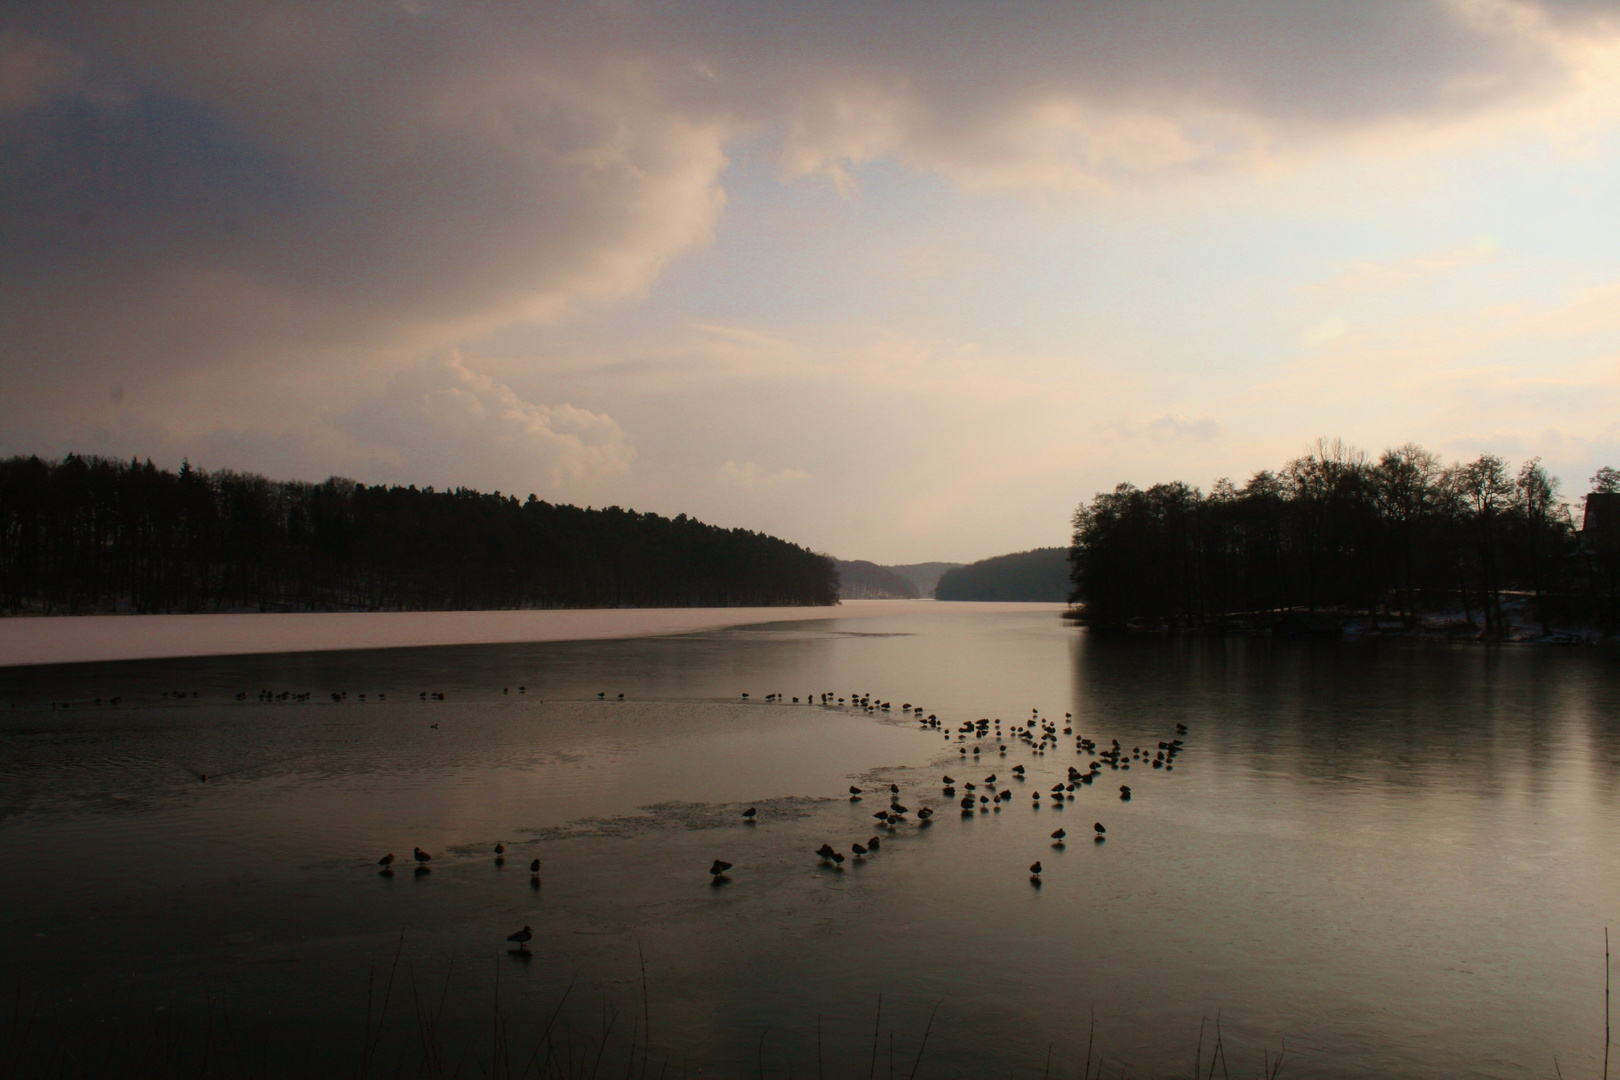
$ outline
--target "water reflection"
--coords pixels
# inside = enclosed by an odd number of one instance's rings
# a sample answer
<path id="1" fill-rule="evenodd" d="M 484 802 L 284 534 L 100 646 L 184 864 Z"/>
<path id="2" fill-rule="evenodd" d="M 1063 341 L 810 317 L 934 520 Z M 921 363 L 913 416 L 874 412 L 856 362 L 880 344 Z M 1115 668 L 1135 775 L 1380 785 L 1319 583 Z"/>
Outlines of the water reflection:
<path id="1" fill-rule="evenodd" d="M 49 1002 L 53 1020 L 82 1031 L 156 1011 L 193 1022 L 227 1006 L 274 1060 L 278 1038 L 327 1047 L 346 1072 L 367 1049 L 366 973 L 398 964 L 444 993 L 443 1038 L 488 1031 L 497 986 L 513 1039 L 535 1037 L 573 979 L 577 1037 L 617 1008 L 616 1066 L 663 1058 L 728 1076 L 758 1069 L 857 1075 L 889 1054 L 908 1072 L 937 1007 L 919 1076 L 975 1076 L 1106 1063 L 1108 1075 L 1183 1072 L 1217 1011 L 1233 1067 L 1252 1068 L 1285 1037 L 1298 1071 L 1318 1075 L 1534 1075 L 1591 1068 L 1601 1047 L 1601 927 L 1620 925 L 1615 786 L 1620 770 L 1620 681 L 1608 651 L 1086 636 L 1047 615 L 918 615 L 624 641 L 211 659 L 0 672 L 0 866 L 0 976 Z M 1171 773 L 1140 761 L 1058 801 L 1050 788 L 1097 757 L 1075 751 L 1075 736 L 1153 750 L 1188 729 Z M 984 740 L 979 764 L 947 735 L 965 720 L 1025 721 L 1034 709 L 1053 721 L 1057 742 L 1041 755 L 1014 739 Z M 808 706 L 811 697 L 864 691 L 895 703 L 888 715 Z M 963 815 L 942 774 L 1016 796 Z M 396 1059 L 412 1045 L 408 1010 L 384 1024 Z M 920 703 L 944 721 L 939 732 L 912 723 L 900 703 Z M 876 831 L 880 844 L 841 863 L 816 858 L 821 844 L 849 854 Z M 909 812 L 893 830 L 874 817 L 891 793 Z M 636 1052 L 630 1016 L 654 1031 Z M 260 690 L 311 695 L 261 703 Z"/>

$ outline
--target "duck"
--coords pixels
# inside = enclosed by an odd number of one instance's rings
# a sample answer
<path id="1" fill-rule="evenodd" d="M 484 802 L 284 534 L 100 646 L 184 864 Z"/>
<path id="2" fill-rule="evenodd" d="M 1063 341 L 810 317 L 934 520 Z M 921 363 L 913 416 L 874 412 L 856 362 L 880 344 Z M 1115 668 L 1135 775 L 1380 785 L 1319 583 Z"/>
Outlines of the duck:
<path id="1" fill-rule="evenodd" d="M 726 871 L 732 868 L 733 864 L 719 859 L 715 859 L 709 871 L 713 877 L 718 878 L 725 874 Z"/>
<path id="2" fill-rule="evenodd" d="M 532 860 L 529 869 L 531 874 L 538 875 L 541 869 L 541 860 L 537 859 Z"/>
<path id="3" fill-rule="evenodd" d="M 424 864 L 432 860 L 432 855 L 424 851 L 418 847 L 413 848 L 415 861 L 420 864 Z"/>
<path id="4" fill-rule="evenodd" d="M 504 855 L 505 852 L 504 843 L 499 842 L 495 845 L 494 852 L 497 855 Z"/>
<path id="5" fill-rule="evenodd" d="M 527 924 L 518 931 L 508 936 L 507 940 L 517 944 L 520 950 L 526 949 L 527 944 L 533 937 L 533 931 Z"/>
<path id="6" fill-rule="evenodd" d="M 852 844 L 852 852 L 858 857 L 866 855 L 869 849 L 860 843 L 856 842 Z"/>
<path id="7" fill-rule="evenodd" d="M 742 817 L 751 824 L 756 817 L 757 811 L 755 807 L 751 807 L 742 812 Z"/>
<path id="8" fill-rule="evenodd" d="M 1038 875 L 1042 873 L 1043 869 L 1042 865 L 1040 861 L 1035 861 L 1029 868 L 1030 873 L 1033 875 Z"/>
<path id="9" fill-rule="evenodd" d="M 869 852 L 874 852 L 880 849 L 880 837 L 874 836 L 867 841 L 867 847 Z"/>
<path id="10" fill-rule="evenodd" d="M 377 865 L 386 868 L 390 867 L 395 860 L 395 855 L 391 852 L 386 854 L 377 861 Z"/>
<path id="11" fill-rule="evenodd" d="M 1061 843 L 1066 836 L 1066 831 L 1060 827 L 1051 834 L 1051 838 Z"/>

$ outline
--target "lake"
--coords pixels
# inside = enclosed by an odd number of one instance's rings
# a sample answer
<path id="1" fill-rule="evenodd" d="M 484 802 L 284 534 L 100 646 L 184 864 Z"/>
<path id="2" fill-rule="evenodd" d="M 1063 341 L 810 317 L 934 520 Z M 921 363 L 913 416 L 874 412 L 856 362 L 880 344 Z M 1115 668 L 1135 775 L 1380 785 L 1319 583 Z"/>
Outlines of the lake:
<path id="1" fill-rule="evenodd" d="M 1256 1075 L 1284 1054 L 1281 1076 L 1553 1076 L 1596 1076 L 1603 1065 L 1604 927 L 1620 932 L 1620 670 L 1613 649 L 1090 635 L 1048 609 L 932 612 L 914 611 L 628 639 L 193 658 L 0 668 L 0 1005 L 0 1075 L 97 1074 L 116 1066 L 223 1075 L 501 1075 L 1037 1077 L 1116 1076 Z M 907 812 L 893 827 L 877 819 L 893 784 Z M 1125 770 L 1077 744 L 1122 745 Z M 1160 745 L 1181 739 L 1171 770 L 1152 767 Z M 1052 791 L 1096 760 L 1095 781 Z M 963 813 L 961 798 L 1012 794 Z M 519 949 L 505 939 L 526 924 L 534 939 Z M 417 874 L 413 847 L 433 855 Z"/>

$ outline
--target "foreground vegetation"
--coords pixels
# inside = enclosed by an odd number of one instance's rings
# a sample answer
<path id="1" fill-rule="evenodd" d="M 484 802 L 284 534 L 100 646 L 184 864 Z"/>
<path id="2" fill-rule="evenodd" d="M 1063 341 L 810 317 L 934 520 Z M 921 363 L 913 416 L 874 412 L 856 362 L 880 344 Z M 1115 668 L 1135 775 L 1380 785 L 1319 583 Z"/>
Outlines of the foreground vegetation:
<path id="1" fill-rule="evenodd" d="M 1521 596 L 1542 634 L 1569 623 L 1616 629 L 1616 579 L 1620 564 L 1614 527 L 1577 533 L 1570 509 L 1559 497 L 1559 483 L 1533 458 L 1515 470 L 1495 454 L 1446 467 L 1435 454 L 1411 444 L 1387 450 L 1376 460 L 1339 442 L 1322 440 L 1313 451 L 1275 471 L 1260 471 L 1241 487 L 1222 479 L 1207 493 L 1183 483 L 1164 483 L 1142 490 L 1125 483 L 1076 510 L 1070 559 L 1074 599 L 1083 604 L 1083 620 L 1098 627 L 1193 625 L 1263 613 L 1300 610 L 1415 619 L 1425 613 L 1455 613 L 1459 624 L 1488 637 L 1506 637 L 1510 628 L 1503 597 Z M 1591 481 L 1598 498 L 1620 498 L 1620 473 L 1605 467 Z"/>
<path id="2" fill-rule="evenodd" d="M 823 605 L 837 603 L 837 575 L 832 559 L 768 535 L 613 507 L 597 510 L 473 490 L 370 486 L 336 478 L 318 484 L 270 480 L 261 476 L 182 467 L 177 474 L 145 464 L 70 455 L 57 463 L 35 457 L 0 460 L 0 611 L 54 613 L 255 610 L 379 610 L 634 606 Z"/>

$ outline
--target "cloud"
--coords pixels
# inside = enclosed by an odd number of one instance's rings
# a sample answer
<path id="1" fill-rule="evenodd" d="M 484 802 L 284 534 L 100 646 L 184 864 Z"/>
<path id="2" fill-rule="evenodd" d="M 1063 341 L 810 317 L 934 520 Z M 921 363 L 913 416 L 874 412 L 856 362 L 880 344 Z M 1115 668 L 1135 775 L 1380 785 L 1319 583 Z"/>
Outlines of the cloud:
<path id="1" fill-rule="evenodd" d="M 12 32 L 0 32 L 0 117 L 40 106 L 51 98 L 77 85 L 81 71 L 80 59 L 68 50 Z"/>
<path id="2" fill-rule="evenodd" d="M 1617 29 L 1610 5 L 1520 3 L 1513 0 L 1379 0 L 1349 5 L 1287 2 L 1193 4 L 1177 0 L 1104 0 L 1083 5 L 1032 5 L 1010 14 L 1002 4 L 964 2 L 942 15 L 935 6 L 892 3 L 879 12 L 825 5 L 830 25 L 847 16 L 848 34 L 818 25 L 806 72 L 789 62 L 777 69 L 787 87 L 785 168 L 790 175 L 824 174 L 849 192 L 853 166 L 886 158 L 949 175 L 969 185 L 1098 191 L 1168 176 L 1199 175 L 1224 167 L 1265 165 L 1292 151 L 1312 151 L 1333 139 L 1383 130 L 1428 133 L 1513 105 L 1554 100 L 1580 90 L 1596 41 L 1613 42 Z M 749 26 L 765 34 L 764 51 L 790 50 L 758 17 Z"/>
<path id="3" fill-rule="evenodd" d="M 801 470 L 786 468 L 773 471 L 765 469 L 751 461 L 739 464 L 733 460 L 728 460 L 717 473 L 718 480 L 724 485 L 753 491 L 800 483 L 811 479 L 810 474 Z"/>
<path id="4" fill-rule="evenodd" d="M 1331 316 L 1303 331 L 1300 339 L 1303 344 L 1309 347 L 1320 346 L 1342 337 L 1348 332 L 1348 326 L 1344 319 L 1337 316 Z"/>
<path id="5" fill-rule="evenodd" d="M 1470 244 L 1399 259 L 1380 261 L 1359 260 L 1326 282 L 1305 286 L 1301 291 L 1308 295 L 1347 296 L 1402 288 L 1421 280 L 1486 261 L 1498 255 L 1498 245 L 1494 238 L 1482 235 Z M 1341 324 L 1337 333 L 1329 336 L 1338 336 L 1345 329 Z"/>
<path id="6" fill-rule="evenodd" d="M 608 50 L 580 52 L 575 36 L 591 29 L 542 17 L 506 28 L 496 8 L 469 18 L 363 3 L 344 16 L 297 4 L 124 6 L 91 4 L 69 13 L 46 4 L 11 17 L 26 26 L 7 31 L 3 83 L 8 100 L 28 105 L 1 127 L 0 346 L 15 396 L 43 397 L 67 380 L 121 376 L 133 367 L 147 383 L 220 368 L 308 363 L 366 368 L 377 378 L 422 356 L 515 322 L 552 320 L 576 305 L 636 295 L 677 255 L 707 242 L 721 208 L 726 124 L 715 115 L 667 107 L 669 71 L 650 70 Z"/>
<path id="7" fill-rule="evenodd" d="M 1286 148 L 1390 124 L 1435 125 L 1570 88 L 1594 46 L 1617 33 L 1605 6 L 1480 0 L 1374 0 L 1352 5 L 1120 0 L 1007 8 L 985 0 L 954 4 L 834 2 L 814 9 L 737 0 L 580 5 L 354 3 L 339 14 L 312 0 L 212 4 L 13 3 L 0 18 L 0 116 L 0 362 L 7 366 L 9 403 L 40 400 L 83 378 L 152 383 L 236 365 L 346 365 L 374 377 L 517 322 L 554 320 L 582 305 L 640 295 L 673 259 L 710 242 L 723 208 L 727 147 L 749 133 L 776 138 L 787 176 L 823 175 L 850 191 L 861 165 L 890 159 L 971 185 L 1086 191 L 1271 159 Z"/>
<path id="8" fill-rule="evenodd" d="M 1191 421 L 1176 415 L 1166 414 L 1148 422 L 1146 428 L 1150 438 L 1157 442 L 1187 439 L 1206 443 L 1216 441 L 1224 435 L 1223 425 L 1208 416 Z"/>
<path id="9" fill-rule="evenodd" d="M 451 354 L 395 375 L 382 395 L 364 403 L 336 421 L 335 427 L 353 437 L 362 449 L 401 476 L 434 478 L 441 484 L 467 483 L 464 477 L 499 477 L 508 491 L 565 489 L 572 483 L 628 471 L 636 453 L 628 435 L 611 417 L 566 404 L 547 405 L 525 400 L 509 387 L 466 367 L 458 356 Z"/>

